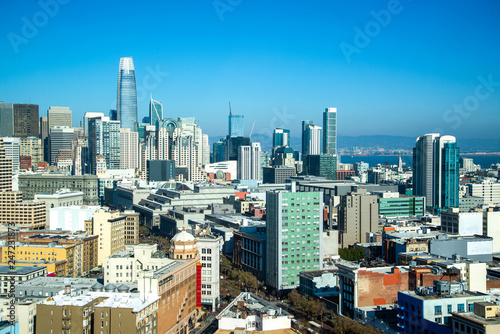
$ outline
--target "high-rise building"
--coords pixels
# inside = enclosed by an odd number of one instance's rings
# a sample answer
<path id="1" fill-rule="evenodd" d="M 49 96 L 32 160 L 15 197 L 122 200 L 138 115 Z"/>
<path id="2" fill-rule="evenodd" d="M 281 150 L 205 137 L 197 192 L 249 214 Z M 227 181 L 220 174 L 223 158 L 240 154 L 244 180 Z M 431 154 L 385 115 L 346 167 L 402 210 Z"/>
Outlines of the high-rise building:
<path id="1" fill-rule="evenodd" d="M 360 188 L 355 191 L 341 197 L 338 214 L 339 230 L 339 245 L 344 248 L 357 243 L 364 243 L 368 242 L 367 237 L 367 232 L 376 232 L 378 229 L 378 204 L 376 195 L 369 195 L 366 190 Z"/>
<path id="2" fill-rule="evenodd" d="M 258 180 L 262 179 L 261 178 L 261 154 L 262 152 L 260 143 L 256 142 L 251 144 L 251 179 Z"/>
<path id="3" fill-rule="evenodd" d="M 39 106 L 32 104 L 13 104 L 14 133 L 14 137 L 26 137 L 39 136 Z"/>
<path id="4" fill-rule="evenodd" d="M 322 216 L 323 196 L 322 192 L 299 192 L 273 191 L 267 192 L 266 201 L 267 216 L 266 243 L 267 258 L 266 263 L 266 284 L 278 290 L 293 289 L 299 285 L 299 273 L 303 271 L 322 270 L 323 248 L 322 242 L 323 226 Z"/>
<path id="5" fill-rule="evenodd" d="M 305 141 L 305 152 L 304 157 L 308 155 L 319 155 L 321 152 L 321 127 L 314 125 L 309 125 L 306 127 L 305 136 L 306 140 Z"/>
<path id="6" fill-rule="evenodd" d="M 11 103 L 4 103 L 0 101 L 0 137 L 12 137 L 14 134 L 14 111 L 13 104 Z"/>
<path id="7" fill-rule="evenodd" d="M 273 155 L 277 148 L 284 146 L 290 146 L 290 130 L 286 129 L 276 128 L 273 133 Z"/>
<path id="8" fill-rule="evenodd" d="M 301 134 L 302 144 L 302 156 L 304 157 L 306 154 L 307 143 L 306 142 L 307 138 L 306 133 L 307 127 L 310 125 L 314 125 L 312 120 L 303 120 L 302 122 L 302 126 L 301 130 L 302 130 Z"/>
<path id="9" fill-rule="evenodd" d="M 323 114 L 323 153 L 329 155 L 336 155 L 337 153 L 336 147 L 337 139 L 337 108 L 326 108 Z"/>
<path id="10" fill-rule="evenodd" d="M 92 174 L 96 173 L 97 156 L 101 155 L 105 156 L 107 169 L 120 169 L 120 121 L 112 121 L 106 116 L 99 118 L 93 118 L 89 119 L 89 133 L 88 140 L 89 154 L 90 170 Z"/>
<path id="11" fill-rule="evenodd" d="M 149 118 L 150 124 L 156 126 L 158 121 L 163 119 L 163 106 L 161 102 L 155 100 L 151 97 L 149 109 Z"/>
<path id="12" fill-rule="evenodd" d="M 243 137 L 244 135 L 244 115 L 234 115 L 230 114 L 229 117 L 229 129 L 228 133 L 229 137 Z"/>
<path id="13" fill-rule="evenodd" d="M 105 258 L 125 249 L 125 224 L 126 216 L 117 211 L 112 212 L 101 209 L 94 212 L 93 215 L 92 221 L 86 224 L 86 230 L 89 235 L 99 235 L 98 265 L 102 265 Z"/>
<path id="14" fill-rule="evenodd" d="M 43 150 L 42 139 L 35 137 L 29 137 L 25 138 L 20 138 L 20 156 L 29 156 L 33 162 L 37 162 L 44 161 Z"/>
<path id="15" fill-rule="evenodd" d="M 134 131 L 134 125 L 138 122 L 137 99 L 137 94 L 135 72 L 133 61 L 132 57 L 124 57 L 120 59 L 118 80 L 117 101 L 117 113 L 118 119 L 121 123 L 121 128 L 128 128 L 132 131 Z"/>
<path id="16" fill-rule="evenodd" d="M 50 165 L 56 165 L 58 159 L 60 154 L 65 154 L 72 151 L 73 146 L 72 144 L 74 136 L 74 129 L 66 126 L 56 126 L 50 129 L 49 139 L 50 159 Z"/>
<path id="17" fill-rule="evenodd" d="M 12 191 L 12 163 L 11 159 L 6 157 L 5 150 L 3 143 L 3 138 L 0 137 L 0 191 Z"/>
<path id="18" fill-rule="evenodd" d="M 104 113 L 98 112 L 86 112 L 84 115 L 83 126 L 84 124 L 84 136 L 87 136 L 88 138 L 89 133 L 88 128 L 89 124 L 89 120 L 92 118 L 98 118 L 105 117 Z M 110 120 L 112 120 L 111 117 Z"/>
<path id="19" fill-rule="evenodd" d="M 130 129 L 126 128 L 122 128 L 120 131 L 120 169 L 135 169 L 139 168 L 139 154 L 138 150 L 139 146 L 138 137 L 138 133 L 130 131 Z"/>
<path id="20" fill-rule="evenodd" d="M 331 180 L 337 180 L 337 157 L 331 155 L 323 154 L 321 155 L 311 155 L 307 156 L 304 162 L 304 167 L 307 175 L 311 175 L 325 177 Z"/>
<path id="21" fill-rule="evenodd" d="M 72 127 L 72 111 L 67 107 L 55 107 L 51 106 L 47 112 L 48 127 L 49 131 L 56 126 L 61 126 Z"/>
<path id="22" fill-rule="evenodd" d="M 238 172 L 238 179 L 242 180 L 246 180 L 251 179 L 251 146 L 240 146 L 238 149 L 238 166 L 237 164 Z"/>
<path id="23" fill-rule="evenodd" d="M 12 173 L 15 174 L 19 173 L 20 165 L 20 138 L 8 137 L 4 137 L 3 140 L 3 144 L 5 151 L 5 156 L 9 159 L 11 159 L 12 165 Z"/>
<path id="24" fill-rule="evenodd" d="M 41 143 L 43 152 L 43 156 L 41 161 L 49 161 L 49 144 L 48 139 L 49 133 L 48 122 L 48 118 L 46 117 L 40 117 L 39 132 L 40 132 L 39 137 L 41 139 Z"/>
<path id="25" fill-rule="evenodd" d="M 176 173 L 175 165 L 175 161 L 169 160 L 147 160 L 147 181 L 169 181 L 175 179 Z"/>
<path id="26" fill-rule="evenodd" d="M 111 109 L 109 112 L 110 121 L 111 120 L 117 121 L 119 120 L 118 118 L 118 114 L 116 109 Z"/>
<path id="27" fill-rule="evenodd" d="M 413 151 L 413 195 L 426 197 L 426 201 L 427 205 L 437 211 L 451 207 L 459 207 L 459 150 L 457 146 L 455 137 L 451 136 L 441 136 L 438 134 L 427 134 L 417 139 L 416 146 Z"/>

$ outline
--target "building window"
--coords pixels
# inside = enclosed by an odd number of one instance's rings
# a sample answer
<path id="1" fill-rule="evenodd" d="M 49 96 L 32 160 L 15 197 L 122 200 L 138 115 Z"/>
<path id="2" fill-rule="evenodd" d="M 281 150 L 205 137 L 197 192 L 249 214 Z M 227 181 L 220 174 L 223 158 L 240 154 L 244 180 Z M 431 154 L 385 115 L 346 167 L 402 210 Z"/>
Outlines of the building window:
<path id="1" fill-rule="evenodd" d="M 457 307 L 457 312 L 464 312 L 465 310 L 464 304 L 458 304 Z"/>
<path id="2" fill-rule="evenodd" d="M 439 304 L 439 306 L 435 306 L 435 315 L 441 315 L 442 313 L 442 308 Z"/>

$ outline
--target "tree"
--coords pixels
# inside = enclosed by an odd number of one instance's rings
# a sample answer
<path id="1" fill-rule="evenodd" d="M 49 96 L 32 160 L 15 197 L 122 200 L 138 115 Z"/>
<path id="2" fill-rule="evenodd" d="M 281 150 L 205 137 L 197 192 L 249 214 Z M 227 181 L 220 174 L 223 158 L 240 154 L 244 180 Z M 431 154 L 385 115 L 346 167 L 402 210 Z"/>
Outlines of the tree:
<path id="1" fill-rule="evenodd" d="M 229 261 L 225 255 L 222 255 L 221 257 L 220 272 L 225 274 L 228 275 L 234 270 L 232 270 L 233 268 L 231 262 Z"/>
<path id="2" fill-rule="evenodd" d="M 150 230 L 146 227 L 144 226 L 140 226 L 139 228 L 139 232 L 141 235 L 148 236 L 150 235 Z"/>
<path id="3" fill-rule="evenodd" d="M 342 259 L 349 261 L 359 261 L 364 259 L 365 257 L 364 249 L 362 247 L 356 246 L 355 247 L 347 248 L 343 248 L 339 249 L 339 254 Z"/>

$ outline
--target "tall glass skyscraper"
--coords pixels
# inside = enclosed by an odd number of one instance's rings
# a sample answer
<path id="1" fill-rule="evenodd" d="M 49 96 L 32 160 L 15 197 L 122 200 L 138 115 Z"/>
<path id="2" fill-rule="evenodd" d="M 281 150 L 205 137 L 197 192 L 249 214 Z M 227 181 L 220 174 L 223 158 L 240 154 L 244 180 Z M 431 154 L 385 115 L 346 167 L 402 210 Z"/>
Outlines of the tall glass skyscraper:
<path id="1" fill-rule="evenodd" d="M 244 135 L 244 115 L 234 115 L 230 114 L 229 117 L 229 136 L 232 137 L 243 137 Z"/>
<path id="2" fill-rule="evenodd" d="M 290 146 L 290 130 L 286 129 L 276 128 L 273 133 L 273 155 L 277 148 L 278 148 L 282 146 Z"/>
<path id="3" fill-rule="evenodd" d="M 337 129 L 337 108 L 326 108 L 323 114 L 323 153 L 329 155 L 337 155 L 336 149 Z"/>
<path id="4" fill-rule="evenodd" d="M 163 107 L 162 102 L 154 100 L 151 96 L 149 111 L 149 118 L 150 124 L 155 126 L 158 121 L 163 119 Z"/>
<path id="5" fill-rule="evenodd" d="M 117 116 L 122 128 L 128 128 L 132 131 L 134 131 L 134 124 L 137 123 L 138 118 L 137 105 L 137 94 L 135 72 L 132 57 L 124 57 L 120 59 L 118 82 L 117 103 Z"/>
<path id="6" fill-rule="evenodd" d="M 302 123 L 302 131 L 301 135 L 302 139 L 302 156 L 304 157 L 306 156 L 307 142 L 307 138 L 306 131 L 309 125 L 314 125 L 312 120 L 303 120 Z"/>
<path id="7" fill-rule="evenodd" d="M 459 150 L 456 143 L 456 138 L 452 136 L 440 136 L 439 134 L 433 133 L 418 138 L 413 153 L 413 195 L 422 196 L 426 197 L 426 206 L 434 209 L 436 213 L 446 208 L 459 206 Z"/>

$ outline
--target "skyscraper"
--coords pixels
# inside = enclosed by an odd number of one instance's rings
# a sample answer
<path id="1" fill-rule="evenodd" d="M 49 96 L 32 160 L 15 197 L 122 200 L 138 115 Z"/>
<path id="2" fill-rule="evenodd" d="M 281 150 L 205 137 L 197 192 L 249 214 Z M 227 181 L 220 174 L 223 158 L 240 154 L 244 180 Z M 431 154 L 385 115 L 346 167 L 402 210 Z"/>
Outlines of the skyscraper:
<path id="1" fill-rule="evenodd" d="M 39 136 L 41 140 L 41 144 L 43 152 L 43 154 L 42 161 L 46 161 L 46 162 L 50 161 L 49 154 L 49 144 L 48 139 L 49 133 L 48 122 L 48 118 L 46 117 L 40 117 L 40 121 L 39 130 L 40 133 Z"/>
<path id="2" fill-rule="evenodd" d="M 261 153 L 262 155 L 261 147 L 260 143 L 256 142 L 251 144 L 251 178 L 255 180 L 260 180 L 261 178 Z"/>
<path id="3" fill-rule="evenodd" d="M 310 125 L 314 125 L 312 121 L 310 120 L 303 120 L 302 123 L 302 131 L 301 135 L 302 139 L 302 156 L 305 157 L 306 155 L 306 146 L 307 148 L 306 139 L 306 131 L 308 126 Z"/>
<path id="4" fill-rule="evenodd" d="M 329 155 L 336 155 L 337 153 L 336 147 L 337 137 L 337 108 L 326 108 L 323 114 L 323 153 Z"/>
<path id="5" fill-rule="evenodd" d="M 155 100 L 151 97 L 149 109 L 149 116 L 150 124 L 156 126 L 158 121 L 163 119 L 163 106 L 161 102 Z"/>
<path id="6" fill-rule="evenodd" d="M 321 152 L 321 127 L 314 125 L 309 125 L 306 127 L 305 136 L 305 154 L 303 158 L 308 155 L 319 155 Z"/>
<path id="7" fill-rule="evenodd" d="M 0 102 L 0 137 L 12 137 L 14 134 L 14 113 L 13 104 L 11 103 L 6 103 Z"/>
<path id="8" fill-rule="evenodd" d="M 3 146 L 5 150 L 5 156 L 10 159 L 11 159 L 12 165 L 12 172 L 13 174 L 17 174 L 19 173 L 20 165 L 20 138 L 10 137 L 4 137 L 3 140 Z"/>
<path id="9" fill-rule="evenodd" d="M 72 127 L 72 114 L 71 110 L 67 107 L 55 107 L 51 106 L 47 112 L 48 129 L 54 128 L 56 126 L 61 126 Z"/>
<path id="10" fill-rule="evenodd" d="M 124 57 L 120 59 L 118 81 L 117 104 L 117 113 L 118 119 L 121 123 L 121 128 L 128 128 L 132 131 L 134 131 L 134 125 L 138 122 L 137 101 L 137 96 L 135 72 L 132 57 Z"/>
<path id="11" fill-rule="evenodd" d="M 67 154 L 69 151 L 70 155 L 72 151 L 72 142 L 74 138 L 74 129 L 70 127 L 64 126 L 55 126 L 49 130 L 49 140 L 50 162 L 51 165 L 56 165 L 58 156 L 61 153 Z"/>
<path id="12" fill-rule="evenodd" d="M 413 151 L 413 194 L 417 196 L 425 196 L 427 205 L 438 212 L 449 207 L 459 207 L 458 199 L 459 195 L 458 191 L 459 187 L 459 150 L 457 146 L 455 137 L 449 136 L 441 136 L 433 132 L 417 138 L 416 145 Z"/>
<path id="13" fill-rule="evenodd" d="M 229 119 L 229 131 L 228 135 L 231 137 L 243 137 L 244 135 L 244 115 L 232 115 L 230 112 Z"/>
<path id="14" fill-rule="evenodd" d="M 93 118 L 89 119 L 89 124 L 88 147 L 90 167 L 91 173 L 95 175 L 97 168 L 97 156 L 102 155 L 106 160 L 106 165 L 107 169 L 120 169 L 120 121 L 111 121 L 109 117 L 103 117 Z"/>
<path id="15" fill-rule="evenodd" d="M 323 261 L 323 249 L 322 244 L 323 224 L 322 220 L 323 192 L 304 192 L 268 191 L 266 197 L 266 207 L 267 211 L 266 220 L 266 249 L 267 253 L 266 272 L 266 284 L 278 290 L 293 289 L 299 285 L 299 273 L 303 271 L 321 270 Z M 297 211 L 302 211 L 301 216 Z"/>
<path id="16" fill-rule="evenodd" d="M 130 129 L 126 128 L 122 128 L 120 131 L 120 169 L 135 169 L 139 168 L 139 154 L 138 150 L 139 144 L 138 137 L 138 133 L 130 131 Z"/>
<path id="17" fill-rule="evenodd" d="M 278 147 L 285 146 L 290 146 L 290 130 L 286 129 L 276 128 L 273 133 L 273 154 Z"/>
<path id="18" fill-rule="evenodd" d="M 32 104 L 13 104 L 14 133 L 14 137 L 34 137 L 39 136 L 39 106 Z"/>
<path id="19" fill-rule="evenodd" d="M 251 179 L 251 169 L 252 165 L 251 160 L 251 146 L 247 146 L 245 145 L 243 146 L 239 146 L 238 151 L 238 166 L 237 164 L 238 172 L 238 179 L 242 180 L 246 180 Z"/>

